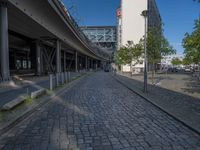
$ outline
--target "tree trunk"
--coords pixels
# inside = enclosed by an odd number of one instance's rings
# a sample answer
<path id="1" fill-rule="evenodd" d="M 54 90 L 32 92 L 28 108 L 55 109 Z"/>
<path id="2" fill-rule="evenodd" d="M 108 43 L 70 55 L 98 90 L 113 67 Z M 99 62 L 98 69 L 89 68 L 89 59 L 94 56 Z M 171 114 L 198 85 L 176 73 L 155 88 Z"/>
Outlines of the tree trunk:
<path id="1" fill-rule="evenodd" d="M 131 77 L 132 75 L 132 63 L 130 63 L 130 67 Z"/>

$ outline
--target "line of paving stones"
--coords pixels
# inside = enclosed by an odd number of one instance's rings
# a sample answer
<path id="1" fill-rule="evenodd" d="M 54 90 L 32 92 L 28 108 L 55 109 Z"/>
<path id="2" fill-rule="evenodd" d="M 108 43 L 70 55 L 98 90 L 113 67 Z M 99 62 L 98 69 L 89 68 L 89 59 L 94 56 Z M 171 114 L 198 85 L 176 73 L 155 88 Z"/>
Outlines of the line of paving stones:
<path id="1" fill-rule="evenodd" d="M 200 133 L 200 100 L 194 97 L 193 97 L 180 93 L 170 90 L 159 87 L 158 86 L 148 85 L 148 92 L 146 95 L 143 91 L 143 82 L 138 81 L 122 75 L 118 75 L 114 76 L 118 81 L 124 84 L 129 88 L 147 99 L 151 102 L 167 112 L 197 132 Z"/>
<path id="2" fill-rule="evenodd" d="M 123 149 L 127 150 L 131 149 L 138 150 L 157 150 L 165 150 L 169 149 L 182 150 L 199 150 L 200 144 L 200 137 L 196 134 L 172 118 L 149 103 L 120 84 L 108 74 L 102 72 L 98 72 L 94 76 L 90 76 L 81 81 L 66 92 L 66 93 L 55 98 L 50 104 L 40 108 L 37 113 L 34 114 L 19 124 L 0 139 L 0 149 L 39 149 L 43 150 L 48 149 L 56 150 L 59 149 L 66 150 L 64 149 L 99 150 Z"/>

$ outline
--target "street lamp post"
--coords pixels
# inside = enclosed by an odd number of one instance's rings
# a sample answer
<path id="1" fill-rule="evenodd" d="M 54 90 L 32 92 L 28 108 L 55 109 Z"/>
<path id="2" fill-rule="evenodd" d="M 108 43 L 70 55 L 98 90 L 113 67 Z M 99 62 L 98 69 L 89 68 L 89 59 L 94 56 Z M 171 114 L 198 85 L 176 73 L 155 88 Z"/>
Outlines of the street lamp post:
<path id="1" fill-rule="evenodd" d="M 144 56 L 145 54 L 144 58 L 145 56 L 144 65 L 144 92 L 147 93 L 147 25 L 148 11 L 146 10 L 144 10 L 141 15 L 144 17 L 145 21 L 145 28 L 144 43 Z"/>

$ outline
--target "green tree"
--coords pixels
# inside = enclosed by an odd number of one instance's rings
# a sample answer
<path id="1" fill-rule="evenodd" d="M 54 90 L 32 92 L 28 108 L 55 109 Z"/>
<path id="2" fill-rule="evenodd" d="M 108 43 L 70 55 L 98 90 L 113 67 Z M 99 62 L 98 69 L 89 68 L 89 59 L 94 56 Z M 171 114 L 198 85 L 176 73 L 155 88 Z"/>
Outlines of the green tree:
<path id="1" fill-rule="evenodd" d="M 138 44 L 134 44 L 132 41 L 128 41 L 126 45 L 120 48 L 115 54 L 115 63 L 118 65 L 123 65 L 130 64 L 131 67 L 132 65 L 132 61 L 138 62 L 139 58 L 141 58 L 143 53 L 143 44 L 141 40 Z"/>
<path id="2" fill-rule="evenodd" d="M 175 66 L 183 64 L 182 63 L 182 62 L 179 58 L 175 57 L 177 58 L 173 58 L 171 62 L 173 66 L 174 65 Z"/>
<path id="3" fill-rule="evenodd" d="M 198 64 L 199 69 L 197 70 L 200 70 L 200 23 L 200 19 L 195 21 L 194 30 L 191 34 L 187 33 L 186 33 L 184 38 L 183 41 L 183 47 L 185 48 L 184 53 L 185 53 L 185 57 L 190 64 Z M 199 78 L 200 76 L 200 71 L 199 72 Z"/>
<path id="4" fill-rule="evenodd" d="M 171 46 L 167 40 L 163 35 L 162 30 L 162 28 L 158 27 L 153 27 L 155 28 L 150 28 L 147 35 L 147 46 L 148 62 L 152 67 L 152 85 L 154 82 L 154 78 L 156 70 L 156 64 L 160 63 L 163 56 L 174 54 L 176 53 L 176 50 Z"/>
<path id="5" fill-rule="evenodd" d="M 182 61 L 183 66 L 184 65 L 188 65 L 192 64 L 191 59 L 188 59 L 186 56 Z"/>
<path id="6" fill-rule="evenodd" d="M 186 59 L 190 61 L 189 62 L 196 64 L 199 64 L 200 62 L 200 20 L 196 20 L 195 23 L 194 27 L 194 31 L 191 34 L 187 33 L 186 33 L 184 38 L 183 41 L 183 46 L 185 49 L 184 51 Z"/>

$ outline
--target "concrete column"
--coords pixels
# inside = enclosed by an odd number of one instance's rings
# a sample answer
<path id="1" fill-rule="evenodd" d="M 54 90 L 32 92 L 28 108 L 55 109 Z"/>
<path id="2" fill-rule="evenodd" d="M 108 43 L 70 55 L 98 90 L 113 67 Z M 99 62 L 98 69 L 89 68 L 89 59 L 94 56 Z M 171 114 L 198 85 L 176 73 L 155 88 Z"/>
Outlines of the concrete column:
<path id="1" fill-rule="evenodd" d="M 91 62 L 92 66 L 91 64 L 93 70 L 94 68 L 94 61 L 95 60 L 91 59 Z"/>
<path id="2" fill-rule="evenodd" d="M 66 72 L 66 52 L 64 50 L 64 57 L 63 55 L 64 63 L 63 61 L 64 67 L 64 72 Z"/>
<path id="3" fill-rule="evenodd" d="M 78 54 L 76 50 L 75 53 L 75 72 L 78 72 Z"/>
<path id="4" fill-rule="evenodd" d="M 96 59 L 95 64 L 95 68 L 97 71 L 98 66 L 97 65 L 98 61 Z"/>
<path id="5" fill-rule="evenodd" d="M 57 40 L 56 43 L 56 72 L 59 73 L 61 72 L 61 44 L 59 40 Z"/>
<path id="6" fill-rule="evenodd" d="M 91 59 L 89 57 L 89 69 L 91 69 L 92 68 Z"/>
<path id="7" fill-rule="evenodd" d="M 41 66 L 42 68 L 41 63 L 42 65 L 41 60 L 41 48 L 38 41 L 36 43 L 36 71 L 37 73 L 36 74 L 40 76 L 41 74 Z"/>
<path id="8" fill-rule="evenodd" d="M 6 81 L 10 80 L 10 76 L 9 63 L 9 54 L 8 37 L 8 21 L 7 6 L 7 2 L 4 0 L 0 0 L 0 61 L 1 73 L 3 81 Z"/>
<path id="9" fill-rule="evenodd" d="M 88 58 L 89 57 L 85 56 L 85 68 L 87 71 L 88 67 Z"/>

